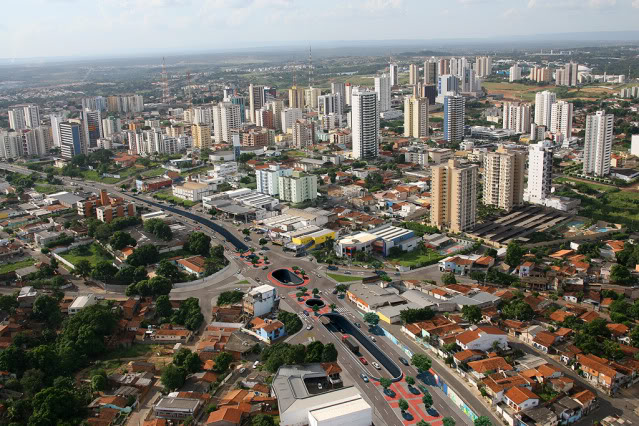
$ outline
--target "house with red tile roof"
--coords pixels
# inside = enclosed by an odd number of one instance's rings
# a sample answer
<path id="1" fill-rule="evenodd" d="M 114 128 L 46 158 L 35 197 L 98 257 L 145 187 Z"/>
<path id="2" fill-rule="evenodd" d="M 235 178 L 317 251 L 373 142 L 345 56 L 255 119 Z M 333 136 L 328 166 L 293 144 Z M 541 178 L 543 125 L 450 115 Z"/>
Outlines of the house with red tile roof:
<path id="1" fill-rule="evenodd" d="M 529 409 L 534 407 L 539 404 L 539 397 L 529 389 L 524 387 L 511 387 L 504 395 L 504 399 L 507 405 L 515 411 L 519 412 L 520 411 Z"/>
<path id="2" fill-rule="evenodd" d="M 502 329 L 492 326 L 479 325 L 481 326 L 473 326 L 461 334 L 457 335 L 456 340 L 457 344 L 463 349 L 487 351 L 492 349 L 496 345 L 503 349 L 507 348 L 507 334 Z"/>
<path id="3" fill-rule="evenodd" d="M 187 272 L 187 273 L 196 275 L 199 278 L 203 277 L 206 271 L 206 258 L 200 255 L 190 257 L 186 258 L 177 260 L 177 263 L 179 267 Z"/>
<path id="4" fill-rule="evenodd" d="M 572 399 L 576 402 L 582 407 L 582 411 L 583 415 L 587 415 L 594 407 L 594 403 L 596 400 L 596 395 L 592 391 L 588 390 L 584 390 L 573 395 L 572 394 Z"/>
<path id="5" fill-rule="evenodd" d="M 238 426 L 241 424 L 244 417 L 244 413 L 238 408 L 230 406 L 226 406 L 220 408 L 217 410 L 210 413 L 206 421 L 205 426 Z"/>
<path id="6" fill-rule="evenodd" d="M 559 340 L 559 336 L 553 333 L 545 331 L 540 331 L 535 335 L 532 346 L 546 353 L 550 353 L 553 345 Z"/>
<path id="7" fill-rule="evenodd" d="M 502 357 L 493 357 L 485 359 L 471 362 L 467 364 L 473 376 L 478 380 L 483 379 L 486 375 L 491 374 L 495 372 L 506 371 L 510 371 L 514 368 Z"/>
<path id="8" fill-rule="evenodd" d="M 578 354 L 576 358 L 581 367 L 584 377 L 592 383 L 598 386 L 609 393 L 614 393 L 623 379 L 624 375 L 608 365 L 607 364 L 608 360 L 603 359 L 590 354 Z"/>
<path id="9" fill-rule="evenodd" d="M 568 317 L 575 316 L 575 314 L 571 312 L 563 310 L 558 309 L 550 314 L 549 319 L 552 319 L 551 320 L 559 323 L 563 323 Z"/>

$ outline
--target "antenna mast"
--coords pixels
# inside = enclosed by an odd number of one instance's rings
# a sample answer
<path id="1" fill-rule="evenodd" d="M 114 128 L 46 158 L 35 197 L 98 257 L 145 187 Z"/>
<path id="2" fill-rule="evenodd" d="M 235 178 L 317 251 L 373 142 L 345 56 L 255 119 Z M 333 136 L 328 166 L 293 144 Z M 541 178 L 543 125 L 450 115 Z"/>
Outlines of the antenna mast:
<path id="1" fill-rule="evenodd" d="M 312 87 L 313 83 L 313 73 L 312 56 L 312 52 L 310 44 L 309 46 L 309 87 Z"/>
<path id="2" fill-rule="evenodd" d="M 192 105 L 193 98 L 192 97 L 191 78 L 191 76 L 190 71 L 187 71 L 187 98 L 190 106 L 191 105 Z"/>
<path id="3" fill-rule="evenodd" d="M 168 78 L 165 62 L 165 58 L 163 56 L 162 69 L 162 82 L 161 87 L 162 85 L 162 101 L 165 105 L 169 103 L 170 93 L 169 95 Z"/>

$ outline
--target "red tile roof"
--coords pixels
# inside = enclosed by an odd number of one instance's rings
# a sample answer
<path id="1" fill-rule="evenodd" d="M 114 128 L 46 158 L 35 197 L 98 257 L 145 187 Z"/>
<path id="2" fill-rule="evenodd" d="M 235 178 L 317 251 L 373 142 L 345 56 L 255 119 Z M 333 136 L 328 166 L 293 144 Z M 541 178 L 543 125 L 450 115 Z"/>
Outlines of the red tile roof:
<path id="1" fill-rule="evenodd" d="M 530 399 L 539 399 L 539 397 L 527 388 L 523 387 L 513 387 L 505 393 L 506 397 L 516 404 L 519 405 Z"/>

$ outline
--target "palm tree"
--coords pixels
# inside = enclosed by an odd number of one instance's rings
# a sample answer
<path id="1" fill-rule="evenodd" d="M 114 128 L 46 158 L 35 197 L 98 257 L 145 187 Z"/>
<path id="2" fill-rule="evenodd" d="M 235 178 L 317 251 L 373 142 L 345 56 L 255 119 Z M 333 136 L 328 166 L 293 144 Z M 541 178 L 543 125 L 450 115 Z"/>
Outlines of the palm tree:
<path id="1" fill-rule="evenodd" d="M 329 307 L 333 313 L 337 307 L 336 304 L 332 303 L 334 304 L 330 304 Z"/>

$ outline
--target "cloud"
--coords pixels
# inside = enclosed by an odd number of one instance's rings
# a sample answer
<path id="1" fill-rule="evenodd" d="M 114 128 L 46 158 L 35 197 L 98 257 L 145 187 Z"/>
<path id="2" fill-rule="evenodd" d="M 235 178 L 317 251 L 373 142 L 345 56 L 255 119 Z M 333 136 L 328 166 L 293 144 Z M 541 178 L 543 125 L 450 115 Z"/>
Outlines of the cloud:
<path id="1" fill-rule="evenodd" d="M 639 0 L 633 0 L 631 4 L 631 6 L 634 8 L 638 8 L 639 10 Z"/>
<path id="2" fill-rule="evenodd" d="M 537 0 L 529 0 L 527 6 L 530 9 L 535 7 L 537 3 Z"/>

